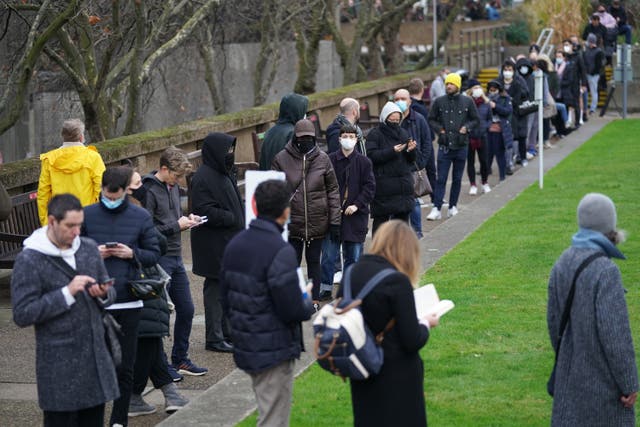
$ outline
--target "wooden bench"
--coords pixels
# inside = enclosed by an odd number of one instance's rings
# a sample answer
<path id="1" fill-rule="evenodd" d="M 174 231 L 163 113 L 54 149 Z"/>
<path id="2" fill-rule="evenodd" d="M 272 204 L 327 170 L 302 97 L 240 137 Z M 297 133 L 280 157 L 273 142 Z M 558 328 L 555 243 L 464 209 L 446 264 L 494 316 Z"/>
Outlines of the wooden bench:
<path id="1" fill-rule="evenodd" d="M 0 223 L 0 269 L 12 269 L 17 255 L 21 252 L 23 241 L 34 231 L 40 227 L 40 223 L 37 205 L 37 191 L 25 193 L 11 197 L 12 209 L 8 218 Z"/>

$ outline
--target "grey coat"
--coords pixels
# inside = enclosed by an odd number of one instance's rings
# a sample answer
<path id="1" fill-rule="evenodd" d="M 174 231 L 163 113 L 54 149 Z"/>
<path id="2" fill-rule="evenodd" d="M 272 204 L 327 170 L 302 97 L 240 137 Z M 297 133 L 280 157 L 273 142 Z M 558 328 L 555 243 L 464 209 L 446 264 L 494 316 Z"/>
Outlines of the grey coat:
<path id="1" fill-rule="evenodd" d="M 577 280 L 570 317 L 564 333 L 558 358 L 551 426 L 633 426 L 635 421 L 634 410 L 625 408 L 619 400 L 622 395 L 628 395 L 638 390 L 638 381 L 633 343 L 629 323 L 628 313 L 619 269 L 609 258 L 601 257 L 588 264 Z M 554 266 L 549 281 L 547 318 L 550 338 L 554 351 L 558 351 L 558 334 L 564 305 L 576 270 L 582 261 L 599 249 L 584 247 L 571 247 L 564 252 Z"/>
<path id="2" fill-rule="evenodd" d="M 76 302 L 68 307 L 61 289 L 71 281 L 66 274 L 47 260 L 48 256 L 32 249 L 24 249 L 17 257 L 12 275 L 11 292 L 14 322 L 21 327 L 34 325 L 36 338 L 36 371 L 39 405 L 43 411 L 74 411 L 99 405 L 117 398 L 119 394 L 115 368 L 105 342 L 101 310 L 92 298 L 85 291 L 75 295 Z M 78 274 L 86 274 L 103 282 L 108 275 L 95 244 L 89 239 L 81 238 L 81 245 L 75 255 Z M 110 288 L 108 303 L 115 300 L 115 288 Z"/>

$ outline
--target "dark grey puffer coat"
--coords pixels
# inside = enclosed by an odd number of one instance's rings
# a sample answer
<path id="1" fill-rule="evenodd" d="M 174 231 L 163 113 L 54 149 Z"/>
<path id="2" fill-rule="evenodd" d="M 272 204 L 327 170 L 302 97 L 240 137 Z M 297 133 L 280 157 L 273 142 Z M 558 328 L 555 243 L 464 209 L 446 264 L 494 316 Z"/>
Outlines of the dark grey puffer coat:
<path id="1" fill-rule="evenodd" d="M 314 149 L 304 155 L 297 150 L 290 141 L 282 151 L 277 154 L 273 162 L 273 169 L 285 172 L 287 181 L 293 194 L 291 202 L 291 221 L 288 226 L 290 237 L 307 240 L 322 238 L 326 235 L 330 225 L 340 225 L 340 198 L 338 190 L 338 185 L 334 170 L 328 155 L 320 150 L 316 145 Z"/>

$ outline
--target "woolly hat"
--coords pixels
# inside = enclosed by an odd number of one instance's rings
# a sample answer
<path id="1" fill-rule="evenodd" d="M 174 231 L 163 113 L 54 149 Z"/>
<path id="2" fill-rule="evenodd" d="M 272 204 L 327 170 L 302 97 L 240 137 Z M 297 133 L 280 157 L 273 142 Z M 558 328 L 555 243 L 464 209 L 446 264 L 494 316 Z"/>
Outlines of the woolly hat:
<path id="1" fill-rule="evenodd" d="M 295 125 L 294 132 L 296 137 L 311 136 L 315 136 L 315 129 L 314 125 L 311 121 L 306 119 L 303 119 L 298 121 Z"/>
<path id="2" fill-rule="evenodd" d="M 589 193 L 583 197 L 578 206 L 577 210 L 578 224 L 580 228 L 584 228 L 600 232 L 606 235 L 612 232 L 616 231 L 617 218 L 615 205 L 609 197 L 599 193 Z"/>
<path id="3" fill-rule="evenodd" d="M 471 88 L 475 86 L 479 86 L 481 85 L 478 80 L 474 79 L 469 79 L 467 83 L 469 88 Z"/>
<path id="4" fill-rule="evenodd" d="M 597 38 L 595 34 L 591 33 L 590 32 L 587 38 L 587 43 L 590 44 L 597 44 Z"/>
<path id="5" fill-rule="evenodd" d="M 445 85 L 450 83 L 454 85 L 459 89 L 461 88 L 461 77 L 459 74 L 455 73 L 449 73 L 446 78 L 445 81 Z"/>

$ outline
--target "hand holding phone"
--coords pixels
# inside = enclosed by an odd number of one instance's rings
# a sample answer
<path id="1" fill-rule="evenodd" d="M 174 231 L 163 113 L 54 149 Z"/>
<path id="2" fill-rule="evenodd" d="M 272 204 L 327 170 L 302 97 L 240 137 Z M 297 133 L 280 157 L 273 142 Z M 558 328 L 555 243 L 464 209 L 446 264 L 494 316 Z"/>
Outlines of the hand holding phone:
<path id="1" fill-rule="evenodd" d="M 118 246 L 118 242 L 106 242 L 105 245 L 105 247 L 109 249 L 113 248 L 117 248 Z"/>
<path id="2" fill-rule="evenodd" d="M 189 228 L 193 228 L 201 225 L 207 222 L 208 220 L 207 216 L 203 216 L 199 217 L 195 217 L 200 219 L 198 221 L 190 226 Z"/>

